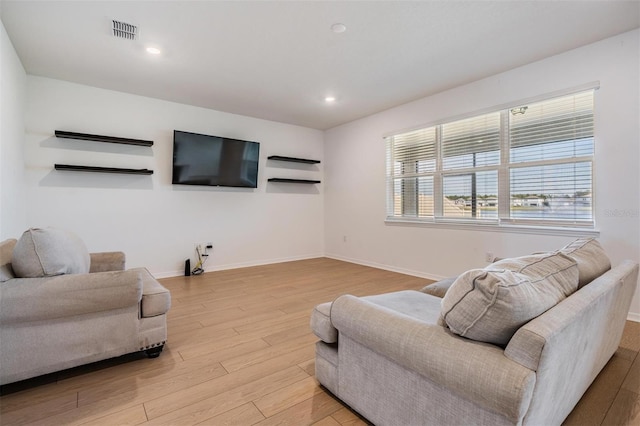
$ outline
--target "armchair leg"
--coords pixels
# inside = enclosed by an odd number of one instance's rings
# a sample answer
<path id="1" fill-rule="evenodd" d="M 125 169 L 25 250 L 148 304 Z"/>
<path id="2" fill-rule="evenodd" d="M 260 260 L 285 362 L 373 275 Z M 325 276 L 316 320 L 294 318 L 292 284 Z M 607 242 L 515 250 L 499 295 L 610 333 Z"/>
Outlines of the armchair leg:
<path id="1" fill-rule="evenodd" d="M 163 350 L 164 344 L 145 350 L 145 352 L 148 358 L 157 358 Z"/>

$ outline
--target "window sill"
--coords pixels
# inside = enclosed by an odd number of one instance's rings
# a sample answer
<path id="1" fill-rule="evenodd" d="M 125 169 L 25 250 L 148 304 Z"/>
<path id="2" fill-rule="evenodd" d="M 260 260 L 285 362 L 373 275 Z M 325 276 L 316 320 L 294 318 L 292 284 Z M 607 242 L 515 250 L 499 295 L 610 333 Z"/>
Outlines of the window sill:
<path id="1" fill-rule="evenodd" d="M 384 225 L 397 226 L 408 226 L 447 229 L 493 232 L 501 232 L 521 234 L 529 234 L 559 236 L 576 236 L 599 237 L 601 231 L 591 228 L 582 228 L 538 226 L 515 224 L 479 223 L 444 221 L 441 222 L 417 220 L 413 220 L 405 218 L 387 218 Z"/>

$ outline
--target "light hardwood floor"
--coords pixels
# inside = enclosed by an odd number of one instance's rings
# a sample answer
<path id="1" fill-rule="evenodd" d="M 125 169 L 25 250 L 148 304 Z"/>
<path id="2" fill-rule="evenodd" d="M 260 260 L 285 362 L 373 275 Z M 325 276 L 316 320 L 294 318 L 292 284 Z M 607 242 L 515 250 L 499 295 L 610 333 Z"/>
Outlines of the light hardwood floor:
<path id="1" fill-rule="evenodd" d="M 298 425 L 313 424 L 325 426 L 367 424 L 362 419 L 320 387 L 314 377 L 314 344 L 316 340 L 309 328 L 309 318 L 312 307 L 346 293 L 363 295 L 424 287 L 428 280 L 324 258 L 210 273 L 194 277 L 180 277 L 160 280 L 172 293 L 172 306 L 168 318 L 169 339 L 164 351 L 158 359 L 147 359 L 138 355 L 127 356 L 4 387 L 0 399 L 0 422 L 2 426 L 24 424 L 60 425 L 65 424 L 117 425 L 153 424 L 264 425 L 279 424 Z M 620 348 L 565 422 L 572 425 L 640 425 L 640 324 L 628 322 Z"/>

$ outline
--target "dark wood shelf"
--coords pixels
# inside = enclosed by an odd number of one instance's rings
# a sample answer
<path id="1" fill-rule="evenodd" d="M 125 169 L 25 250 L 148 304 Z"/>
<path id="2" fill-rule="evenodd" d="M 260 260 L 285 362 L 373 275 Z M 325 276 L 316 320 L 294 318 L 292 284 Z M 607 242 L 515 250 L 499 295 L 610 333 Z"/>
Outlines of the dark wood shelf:
<path id="1" fill-rule="evenodd" d="M 313 184 L 321 183 L 321 181 L 317 180 L 296 179 L 278 178 L 270 178 L 269 177 L 268 182 L 289 183 Z"/>
<path id="2" fill-rule="evenodd" d="M 322 162 L 320 160 L 316 160 L 300 158 L 282 156 L 274 155 L 273 155 L 268 157 L 268 159 L 273 160 L 292 162 L 311 164 L 318 164 Z"/>
<path id="3" fill-rule="evenodd" d="M 59 130 L 55 130 L 55 136 L 59 138 L 74 139 L 101 142 L 111 143 L 132 145 L 143 146 L 148 147 L 153 146 L 153 141 L 125 138 L 110 136 L 97 135 L 64 131 Z"/>
<path id="4" fill-rule="evenodd" d="M 108 173 L 129 174 L 148 175 L 153 174 L 153 170 L 145 169 L 114 168 L 110 167 L 82 166 L 76 165 L 55 164 L 55 170 L 66 171 L 76 171 L 87 172 Z"/>

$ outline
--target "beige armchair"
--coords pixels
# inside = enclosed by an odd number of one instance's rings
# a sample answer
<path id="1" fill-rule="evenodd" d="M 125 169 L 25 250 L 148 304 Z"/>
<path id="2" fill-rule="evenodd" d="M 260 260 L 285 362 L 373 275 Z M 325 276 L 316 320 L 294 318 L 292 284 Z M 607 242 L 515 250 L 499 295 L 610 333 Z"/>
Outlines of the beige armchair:
<path id="1" fill-rule="evenodd" d="M 170 293 L 144 268 L 125 270 L 125 254 L 120 252 L 84 254 L 82 243 L 76 247 L 78 240 L 61 231 L 30 229 L 18 240 L 12 239 L 0 242 L 0 384 L 6 384 L 137 351 L 145 351 L 149 357 L 157 357 L 162 350 L 167 338 L 166 315 L 171 303 Z M 28 263 L 19 256 L 33 257 Z M 74 253 L 79 255 L 65 263 Z M 67 245 L 61 248 L 56 242 Z"/>

